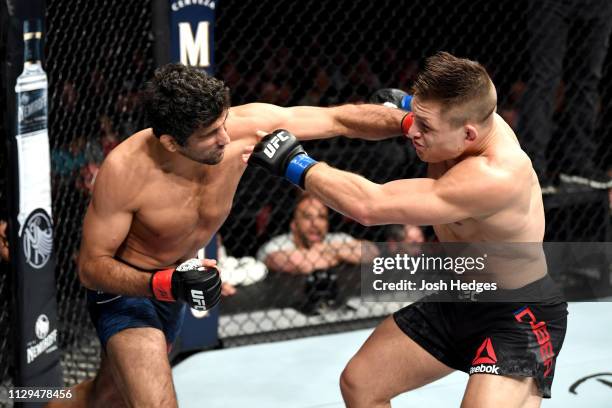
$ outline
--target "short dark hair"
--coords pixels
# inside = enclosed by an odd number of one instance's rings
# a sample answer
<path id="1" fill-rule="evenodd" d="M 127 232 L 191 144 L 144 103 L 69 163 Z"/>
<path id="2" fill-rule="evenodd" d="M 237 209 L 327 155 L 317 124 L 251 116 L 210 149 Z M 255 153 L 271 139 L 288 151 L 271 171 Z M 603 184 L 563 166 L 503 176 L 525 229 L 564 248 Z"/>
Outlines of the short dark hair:
<path id="1" fill-rule="evenodd" d="M 295 201 L 294 209 L 296 209 L 302 202 L 307 200 L 310 199 L 316 199 L 316 197 L 310 193 L 306 191 L 299 191 L 297 194 L 296 203 Z"/>
<path id="2" fill-rule="evenodd" d="M 147 84 L 144 92 L 143 103 L 148 122 L 156 137 L 166 134 L 171 135 L 180 145 L 184 145 L 189 136 L 199 128 L 209 126 L 217 120 L 230 105 L 229 90 L 222 81 L 215 78 L 196 68 L 175 63 L 162 66 L 156 70 L 152 79 Z"/>
<path id="3" fill-rule="evenodd" d="M 298 195 L 294 206 L 293 215 L 295 217 L 297 213 L 297 211 L 302 202 L 309 200 L 314 200 L 321 201 L 316 197 L 310 193 L 306 191 L 301 191 L 297 193 L 299 194 Z M 327 208 L 327 206 L 322 202 L 321 203 Z"/>
<path id="4" fill-rule="evenodd" d="M 403 225 L 393 224 L 394 225 L 389 225 L 386 227 L 386 231 L 385 236 L 387 240 L 387 241 L 400 242 L 404 240 L 405 238 L 405 230 Z"/>
<path id="5" fill-rule="evenodd" d="M 452 126 L 461 126 L 468 121 L 484 122 L 496 109 L 497 99 L 491 79 L 486 70 L 480 63 L 467 59 L 456 57 L 446 52 L 439 52 L 426 59 L 425 66 L 418 74 L 412 89 L 413 96 L 421 100 L 435 102 L 441 104 L 442 115 L 459 106 L 461 112 L 454 113 L 449 119 Z"/>

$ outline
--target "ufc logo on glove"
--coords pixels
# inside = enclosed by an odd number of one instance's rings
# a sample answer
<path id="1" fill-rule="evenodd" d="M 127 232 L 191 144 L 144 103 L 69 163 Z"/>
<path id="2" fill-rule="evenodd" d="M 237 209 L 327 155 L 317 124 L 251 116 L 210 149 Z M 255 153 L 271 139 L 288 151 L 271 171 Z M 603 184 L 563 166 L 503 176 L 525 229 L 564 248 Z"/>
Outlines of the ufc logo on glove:
<path id="1" fill-rule="evenodd" d="M 272 158 L 278 149 L 279 145 L 280 142 L 284 142 L 288 140 L 289 136 L 285 134 L 283 133 L 285 132 L 281 132 L 272 138 L 272 139 L 266 146 L 264 150 L 265 155 L 269 158 Z"/>
<path id="2" fill-rule="evenodd" d="M 192 289 L 191 292 L 192 302 L 192 306 L 194 309 L 203 311 L 207 310 L 206 308 L 206 304 L 204 298 L 203 291 L 199 290 Z"/>

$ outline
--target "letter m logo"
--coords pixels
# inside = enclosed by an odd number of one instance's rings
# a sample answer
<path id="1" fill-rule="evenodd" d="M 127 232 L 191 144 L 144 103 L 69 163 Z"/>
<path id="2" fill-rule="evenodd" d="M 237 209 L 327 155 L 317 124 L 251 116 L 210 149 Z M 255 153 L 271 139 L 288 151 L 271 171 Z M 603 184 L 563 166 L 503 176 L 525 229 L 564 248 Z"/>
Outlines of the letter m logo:
<path id="1" fill-rule="evenodd" d="M 193 34 L 190 23 L 184 22 L 178 24 L 179 30 L 180 62 L 185 65 L 203 67 L 210 67 L 209 30 L 209 21 L 203 21 L 198 24 L 195 36 Z"/>

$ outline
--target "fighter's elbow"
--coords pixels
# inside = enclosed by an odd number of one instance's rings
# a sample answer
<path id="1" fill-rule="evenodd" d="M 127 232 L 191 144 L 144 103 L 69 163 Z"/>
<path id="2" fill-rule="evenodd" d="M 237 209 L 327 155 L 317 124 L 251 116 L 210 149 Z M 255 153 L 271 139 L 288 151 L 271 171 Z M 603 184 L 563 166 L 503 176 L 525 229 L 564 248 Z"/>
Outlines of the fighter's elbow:
<path id="1" fill-rule="evenodd" d="M 93 279 L 85 272 L 83 270 L 79 269 L 78 274 L 79 280 L 82 286 L 88 289 L 92 290 L 96 290 Z"/>
<path id="2" fill-rule="evenodd" d="M 353 104 L 347 104 L 329 108 L 330 120 L 331 121 L 334 135 L 342 135 L 349 138 L 356 138 L 357 136 L 355 130 L 356 126 L 353 122 L 355 117 L 359 117 L 358 108 Z"/>
<path id="3" fill-rule="evenodd" d="M 352 214 L 348 214 L 352 218 L 360 224 L 367 227 L 377 225 L 377 218 L 376 218 L 373 206 L 365 202 L 360 202 L 355 204 L 352 211 Z"/>
<path id="4" fill-rule="evenodd" d="M 88 289 L 92 290 L 96 290 L 95 280 L 90 271 L 89 262 L 81 257 L 77 263 L 77 271 L 79 280 L 82 286 Z"/>

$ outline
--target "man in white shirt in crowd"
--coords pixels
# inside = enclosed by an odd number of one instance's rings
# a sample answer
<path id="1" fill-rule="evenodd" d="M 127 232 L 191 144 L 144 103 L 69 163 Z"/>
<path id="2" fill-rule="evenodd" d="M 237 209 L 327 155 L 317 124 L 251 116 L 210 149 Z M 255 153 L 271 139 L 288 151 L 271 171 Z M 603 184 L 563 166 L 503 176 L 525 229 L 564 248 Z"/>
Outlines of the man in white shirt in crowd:
<path id="1" fill-rule="evenodd" d="M 310 274 L 316 270 L 326 270 L 342 263 L 355 264 L 369 261 L 378 254 L 376 247 L 370 242 L 359 240 L 345 233 L 337 232 L 329 232 L 328 208 L 316 198 L 304 192 L 298 199 L 290 226 L 290 232 L 275 237 L 263 245 L 257 253 L 257 259 L 265 263 L 270 270 L 294 274 Z"/>

